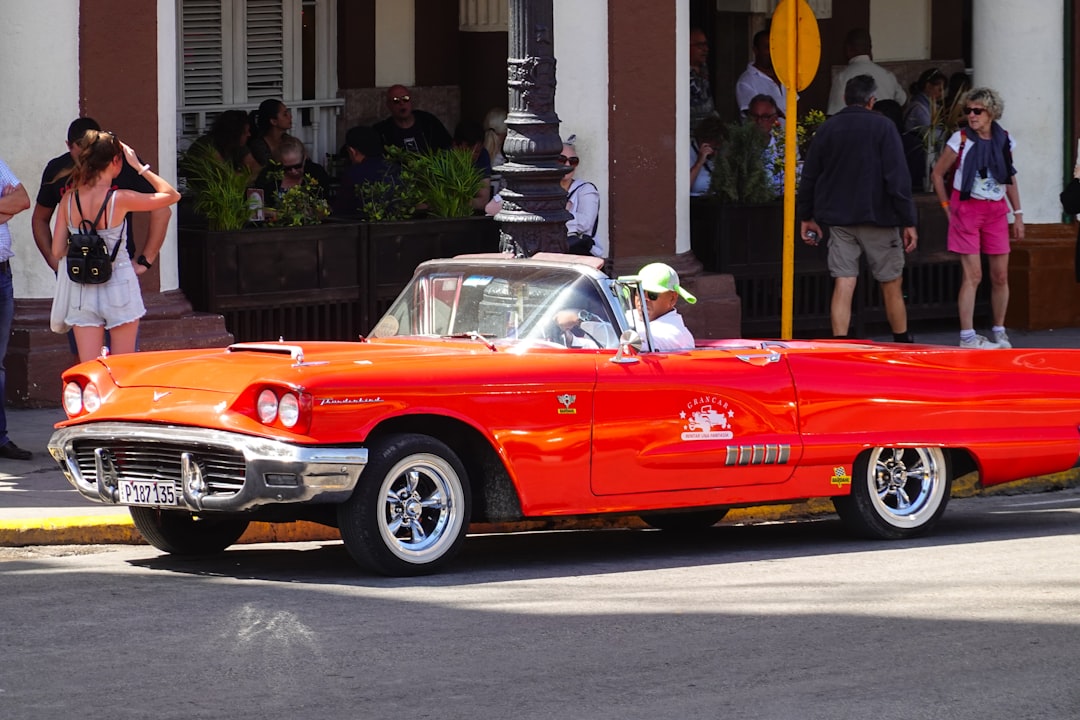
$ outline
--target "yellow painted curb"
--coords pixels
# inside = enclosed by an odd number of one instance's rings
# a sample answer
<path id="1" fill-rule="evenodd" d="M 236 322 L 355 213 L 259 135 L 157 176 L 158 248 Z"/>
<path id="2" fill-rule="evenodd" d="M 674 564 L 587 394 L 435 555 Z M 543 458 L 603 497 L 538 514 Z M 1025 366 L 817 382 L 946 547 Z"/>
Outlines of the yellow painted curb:
<path id="1" fill-rule="evenodd" d="M 0 547 L 16 547 L 34 545 L 101 544 L 145 544 L 129 515 L 72 516 L 0 522 Z M 638 529 L 648 527 L 637 516 L 573 518 L 552 518 L 501 523 L 473 523 L 469 529 L 470 534 L 482 534 L 553 530 L 609 529 L 617 528 Z M 1006 495 L 1052 491 L 1080 486 L 1080 468 L 1018 481 L 985 489 L 980 486 L 977 473 L 970 473 L 955 480 L 951 497 L 962 498 L 984 495 Z M 260 543 L 316 541 L 341 541 L 338 529 L 304 521 L 283 523 L 253 522 L 238 542 L 242 544 Z M 826 498 L 816 498 L 804 502 L 730 509 L 725 518 L 726 523 L 780 522 L 805 519 L 835 512 L 832 502 Z"/>

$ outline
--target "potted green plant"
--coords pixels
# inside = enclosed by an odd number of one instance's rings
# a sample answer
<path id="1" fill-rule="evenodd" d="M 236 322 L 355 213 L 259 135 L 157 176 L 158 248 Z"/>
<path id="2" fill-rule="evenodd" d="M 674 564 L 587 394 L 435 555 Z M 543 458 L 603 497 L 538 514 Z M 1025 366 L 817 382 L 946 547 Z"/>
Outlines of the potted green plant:
<path id="1" fill-rule="evenodd" d="M 369 181 L 355 187 L 363 217 L 370 222 L 389 222 L 423 218 L 465 218 L 475 215 L 471 202 L 483 185 L 483 173 L 475 166 L 472 152 L 467 149 L 431 150 L 421 153 L 408 151 L 395 147 L 387 147 L 386 159 L 391 170 L 385 180 Z"/>
<path id="2" fill-rule="evenodd" d="M 498 249 L 498 228 L 491 218 L 474 215 L 470 203 L 484 181 L 468 150 L 397 155 L 401 168 L 392 181 L 357 188 L 368 221 L 327 221 L 329 208 L 310 179 L 282 193 L 266 213 L 266 222 L 252 223 L 246 197 L 250 176 L 238 174 L 213 152 L 188 153 L 180 162 L 195 193 L 195 209 L 202 217 L 197 224 L 181 224 L 179 250 L 181 288 L 197 310 L 222 314 L 237 341 L 277 338 L 347 340 L 367 332 L 409 279 L 418 263 L 431 258 Z"/>
<path id="3" fill-rule="evenodd" d="M 764 164 L 764 156 L 770 140 L 752 123 L 729 123 L 727 127 L 727 139 L 717 157 L 709 192 L 722 203 L 737 204 L 759 204 L 776 199 Z"/>
<path id="4" fill-rule="evenodd" d="M 291 187 L 277 195 L 272 207 L 266 209 L 267 225 L 271 227 L 296 227 L 322 224 L 330 214 L 330 207 L 326 195 L 326 191 L 314 177 L 307 175 L 302 182 Z M 269 171 L 270 178 L 280 186 L 285 171 L 279 165 L 273 164 L 273 169 Z"/>
<path id="5" fill-rule="evenodd" d="M 178 159 L 179 170 L 186 178 L 188 187 L 194 194 L 194 211 L 205 219 L 210 230 L 238 230 L 249 225 L 251 214 L 247 191 L 252 179 L 250 172 L 245 169 L 238 170 L 224 160 L 210 144 L 197 142 Z"/>

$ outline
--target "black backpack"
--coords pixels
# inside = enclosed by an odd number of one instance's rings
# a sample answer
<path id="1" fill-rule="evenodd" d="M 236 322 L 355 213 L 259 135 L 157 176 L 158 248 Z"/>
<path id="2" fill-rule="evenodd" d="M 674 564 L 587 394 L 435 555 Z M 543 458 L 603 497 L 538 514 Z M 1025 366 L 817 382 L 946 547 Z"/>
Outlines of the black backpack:
<path id="1" fill-rule="evenodd" d="M 79 232 L 69 234 L 67 257 L 67 274 L 73 282 L 81 284 L 99 284 L 107 282 L 111 278 L 112 266 L 122 242 L 118 241 L 110 255 L 105 241 L 98 233 L 96 227 L 102 216 L 114 191 L 110 189 L 107 194 L 93 222 L 85 218 L 79 200 L 78 190 L 75 190 L 75 201 L 82 219 L 79 224 Z"/>

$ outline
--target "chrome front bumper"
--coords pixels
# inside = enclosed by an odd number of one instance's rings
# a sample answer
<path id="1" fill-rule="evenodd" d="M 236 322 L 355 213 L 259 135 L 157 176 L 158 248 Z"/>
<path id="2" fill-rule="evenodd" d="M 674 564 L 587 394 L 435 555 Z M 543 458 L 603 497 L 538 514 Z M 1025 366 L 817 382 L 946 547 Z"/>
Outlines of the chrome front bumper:
<path id="1" fill-rule="evenodd" d="M 120 504 L 119 479 L 173 482 L 180 508 L 196 512 L 207 511 L 237 512 L 275 503 L 339 503 L 349 498 L 369 457 L 365 448 L 301 446 L 275 440 L 224 431 L 189 427 L 116 422 L 100 422 L 61 428 L 52 435 L 48 448 L 69 481 L 84 497 L 101 503 Z"/>

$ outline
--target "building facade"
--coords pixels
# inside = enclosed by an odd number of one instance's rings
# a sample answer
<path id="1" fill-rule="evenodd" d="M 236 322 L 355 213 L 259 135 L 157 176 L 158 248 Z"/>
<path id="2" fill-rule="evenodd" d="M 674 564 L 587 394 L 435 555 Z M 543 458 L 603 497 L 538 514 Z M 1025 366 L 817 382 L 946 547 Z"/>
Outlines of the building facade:
<path id="1" fill-rule="evenodd" d="M 91 115 L 125 139 L 166 178 L 175 179 L 175 155 L 224 108 L 251 108 L 267 97 L 280 97 L 295 110 L 295 130 L 319 160 L 334 152 L 347 126 L 384 117 L 383 90 L 395 82 L 413 88 L 415 106 L 435 112 L 451 130 L 460 119 L 480 120 L 490 107 L 506 107 L 507 0 L 5 0 L 0 6 L 6 41 L 0 47 L 7 112 L 0 116 L 0 154 L 35 196 L 45 162 L 63 152 L 67 124 L 78 115 Z M 690 25 L 704 27 L 712 43 L 711 68 L 718 107 L 727 113 L 735 79 L 750 59 L 750 36 L 766 25 L 777 0 L 552 0 L 555 9 L 556 105 L 564 136 L 575 134 L 582 159 L 577 176 L 596 183 L 603 199 L 600 218 L 610 242 L 613 271 L 630 273 L 647 260 L 663 258 L 691 277 L 698 271 L 689 242 L 688 50 Z M 1077 130 L 1074 34 L 1080 10 L 1063 0 L 1022 3 L 1006 0 L 812 0 L 822 33 L 822 62 L 814 82 L 801 94 L 800 109 L 824 106 L 833 67 L 843 63 L 841 40 L 850 27 L 868 26 L 874 38 L 875 58 L 911 71 L 947 60 L 972 69 L 974 83 L 994 86 L 1007 101 L 1004 123 L 1017 142 L 1016 158 L 1026 221 L 1034 236 L 1060 237 L 1062 216 L 1057 196 L 1073 165 Z M 16 299 L 16 365 L 51 354 L 56 366 L 67 362 L 66 341 L 48 339 L 47 318 L 54 278 L 34 248 L 28 211 L 11 220 L 17 256 L 13 265 Z M 179 289 L 174 226 L 152 275 L 143 278 L 151 318 L 174 320 L 191 314 Z M 187 319 L 194 341 L 210 342 L 221 330 Z M 34 393 L 9 381 L 9 399 L 17 402 Z M 730 292 L 701 278 L 698 296 Z M 148 321 L 142 347 L 157 347 L 156 330 Z M 723 304 L 699 312 L 730 312 L 732 306 Z"/>

